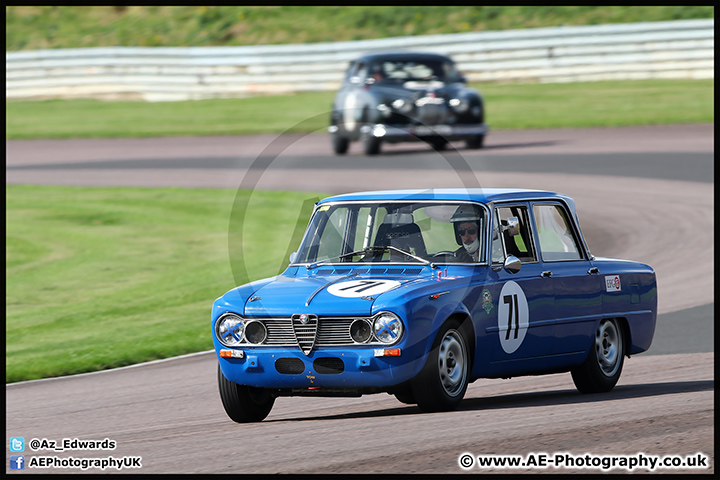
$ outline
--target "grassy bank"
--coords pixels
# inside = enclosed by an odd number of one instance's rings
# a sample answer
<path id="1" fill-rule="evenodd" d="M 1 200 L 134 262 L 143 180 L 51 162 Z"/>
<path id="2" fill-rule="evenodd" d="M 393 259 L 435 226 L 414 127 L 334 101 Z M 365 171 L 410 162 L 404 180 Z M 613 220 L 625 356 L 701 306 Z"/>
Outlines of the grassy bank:
<path id="1" fill-rule="evenodd" d="M 6 138 L 137 137 L 184 135 L 229 135 L 263 133 L 275 133 L 302 128 L 306 131 L 324 130 L 327 126 L 334 92 L 311 92 L 292 95 L 161 103 L 133 102 L 107 102 L 92 100 L 6 101 Z M 714 122 L 714 81 L 710 80 L 661 80 L 617 81 L 557 84 L 471 85 L 482 92 L 486 102 L 487 120 L 492 129 L 580 127 Z"/>
<path id="2" fill-rule="evenodd" d="M 275 275 L 287 262 L 285 255 L 296 224 L 304 228 L 308 218 L 297 218 L 303 201 L 316 195 L 306 193 L 248 192 L 214 189 L 169 189 L 6 186 L 6 382 L 99 370 L 192 352 L 211 349 L 210 310 L 212 301 L 237 284 L 228 257 L 244 260 L 250 280 Z M 230 216 L 237 195 L 249 205 L 243 226 L 245 249 L 228 245 Z M 273 229 L 266 229 L 267 218 L 273 218 Z"/>
<path id="3" fill-rule="evenodd" d="M 349 7 L 289 6 L 121 6 L 87 7 L 59 6 L 47 7 L 25 6 L 7 6 L 6 11 L 6 51 L 54 48 L 78 48 L 104 46 L 213 46 L 332 42 L 404 36 L 531 28 L 565 25 L 589 25 L 609 23 L 649 22 L 714 17 L 714 6 L 353 6 Z"/>

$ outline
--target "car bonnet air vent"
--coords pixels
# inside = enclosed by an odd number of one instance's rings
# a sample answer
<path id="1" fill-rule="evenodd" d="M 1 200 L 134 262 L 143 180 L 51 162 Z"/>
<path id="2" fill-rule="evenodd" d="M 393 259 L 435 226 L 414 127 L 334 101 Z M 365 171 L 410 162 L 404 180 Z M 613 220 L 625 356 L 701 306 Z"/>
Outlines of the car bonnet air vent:
<path id="1" fill-rule="evenodd" d="M 324 268 L 316 270 L 316 276 L 346 275 L 351 274 L 368 274 L 373 275 L 392 274 L 396 275 L 400 274 L 407 275 L 417 275 L 422 271 L 422 267 L 414 267 L 410 268 L 400 267 L 378 268 L 354 268 L 343 267 L 339 268 Z"/>

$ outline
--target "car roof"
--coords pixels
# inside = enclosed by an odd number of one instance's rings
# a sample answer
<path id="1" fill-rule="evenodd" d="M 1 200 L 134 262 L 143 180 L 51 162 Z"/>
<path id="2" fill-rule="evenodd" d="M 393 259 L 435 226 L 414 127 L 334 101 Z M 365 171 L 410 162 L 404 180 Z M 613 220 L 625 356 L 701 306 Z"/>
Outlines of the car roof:
<path id="1" fill-rule="evenodd" d="M 342 194 L 326 198 L 318 202 L 318 205 L 332 202 L 363 201 L 403 200 L 418 201 L 426 200 L 469 201 L 484 203 L 511 201 L 520 201 L 542 199 L 556 199 L 565 201 L 574 211 L 574 202 L 572 198 L 561 193 L 539 190 L 511 188 L 445 188 L 443 189 L 417 189 L 370 191 Z"/>
<path id="2" fill-rule="evenodd" d="M 442 54 L 430 52 L 425 52 L 405 51 L 394 50 L 390 51 L 385 51 L 371 52 L 357 58 L 356 61 L 364 60 L 368 62 L 382 60 L 406 60 L 418 59 L 416 60 L 425 59 L 423 60 L 431 59 L 452 60 L 449 56 Z"/>

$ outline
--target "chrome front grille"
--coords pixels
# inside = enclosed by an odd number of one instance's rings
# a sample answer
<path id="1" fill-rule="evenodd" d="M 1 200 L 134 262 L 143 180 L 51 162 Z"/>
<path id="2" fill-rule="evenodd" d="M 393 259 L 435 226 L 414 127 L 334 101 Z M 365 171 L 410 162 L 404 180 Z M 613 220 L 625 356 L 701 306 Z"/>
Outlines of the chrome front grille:
<path id="1" fill-rule="evenodd" d="M 318 317 L 314 315 L 300 314 L 292 316 L 291 322 L 293 331 L 297 344 L 306 355 L 308 355 L 312 349 L 315 343 L 318 326 Z"/>
<path id="2" fill-rule="evenodd" d="M 356 318 L 321 318 L 311 315 L 307 323 L 303 324 L 300 319 L 300 315 L 295 315 L 291 318 L 279 319 L 256 319 L 264 323 L 267 329 L 267 337 L 263 345 L 282 346 L 299 346 L 307 355 L 314 347 L 351 345 L 356 344 L 350 336 L 350 326 Z"/>

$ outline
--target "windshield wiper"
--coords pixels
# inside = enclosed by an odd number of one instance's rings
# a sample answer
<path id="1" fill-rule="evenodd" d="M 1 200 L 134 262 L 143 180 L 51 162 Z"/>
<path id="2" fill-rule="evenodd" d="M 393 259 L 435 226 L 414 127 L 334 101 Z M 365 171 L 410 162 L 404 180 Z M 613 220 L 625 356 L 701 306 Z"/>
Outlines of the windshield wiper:
<path id="1" fill-rule="evenodd" d="M 322 265 L 324 265 L 333 261 L 357 255 L 370 255 L 375 256 L 380 255 L 389 250 L 392 250 L 429 265 L 434 265 L 429 261 L 411 253 L 393 246 L 370 246 L 357 251 L 347 253 L 334 257 L 333 257 L 317 262 L 308 265 L 306 269 L 310 270 Z"/>
<path id="2" fill-rule="evenodd" d="M 343 254 L 310 264 L 306 268 L 309 270 L 316 268 L 316 267 L 324 265 L 333 261 L 333 260 L 337 260 L 356 255 L 365 254 L 368 249 L 375 248 L 373 247 L 367 247 L 367 248 L 356 251 Z"/>

